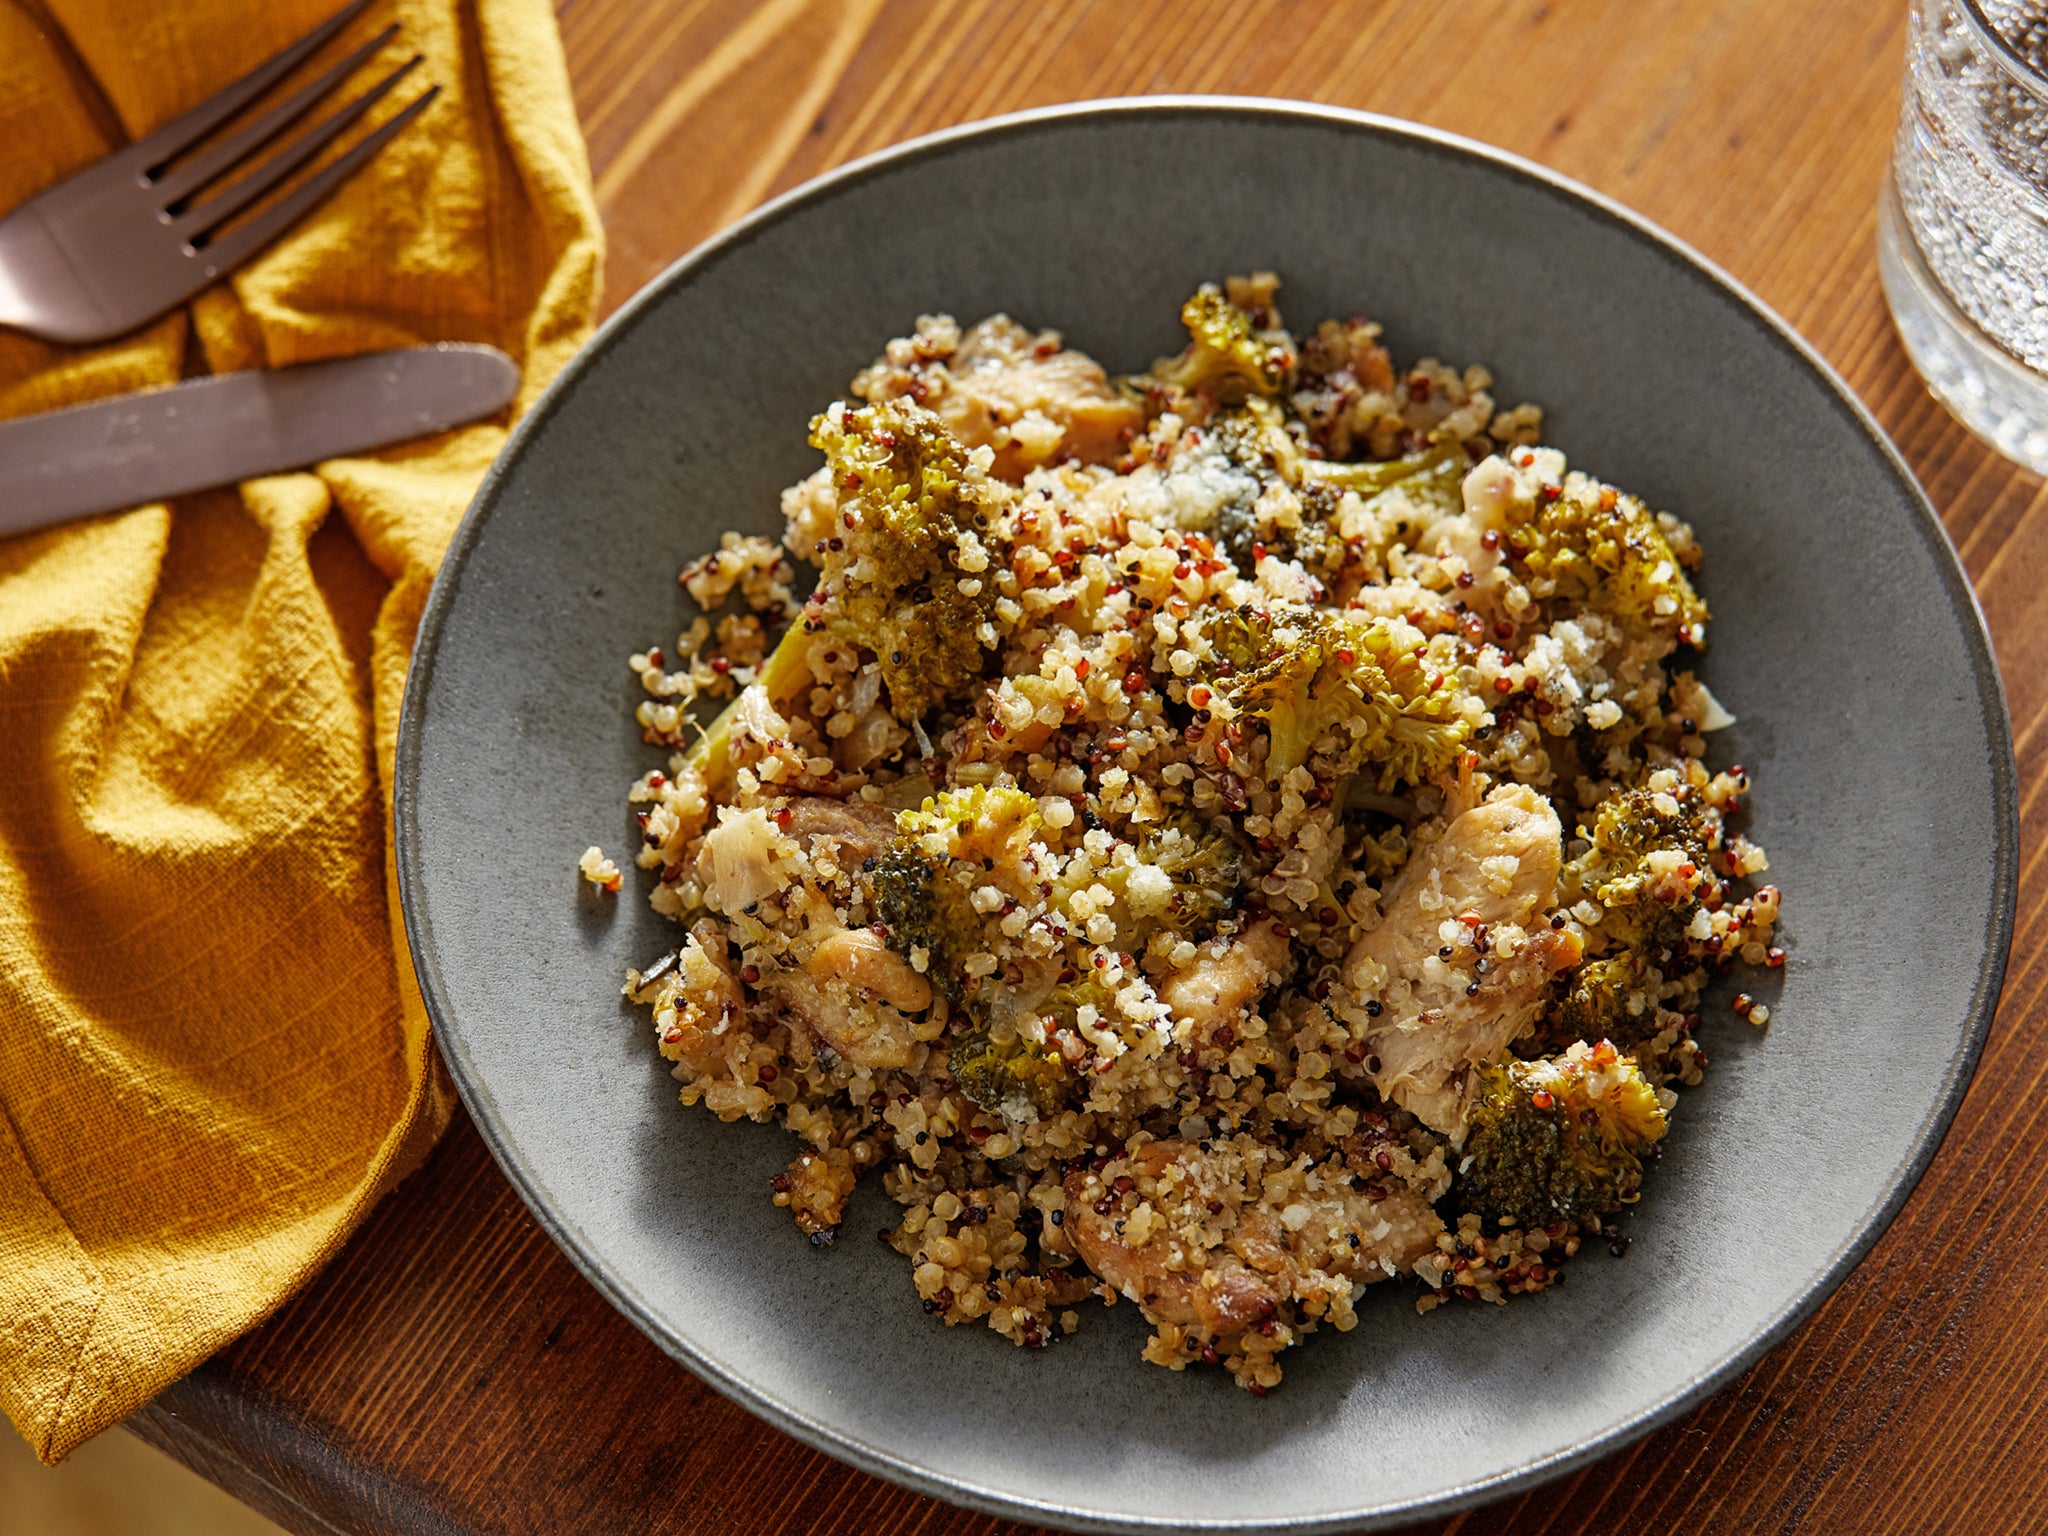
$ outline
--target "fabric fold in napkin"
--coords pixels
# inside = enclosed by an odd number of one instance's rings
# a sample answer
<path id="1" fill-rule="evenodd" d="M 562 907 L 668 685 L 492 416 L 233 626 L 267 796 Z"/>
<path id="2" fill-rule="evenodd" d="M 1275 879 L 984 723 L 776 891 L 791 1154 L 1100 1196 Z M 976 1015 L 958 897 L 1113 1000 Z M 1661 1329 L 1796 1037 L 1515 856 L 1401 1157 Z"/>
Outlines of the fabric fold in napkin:
<path id="1" fill-rule="evenodd" d="M 426 593 L 446 544 L 515 413 L 404 447 L 0 542 L 0 1405 L 45 1460 L 56 1461 L 261 1319 L 322 1265 L 445 1127 L 451 1107 L 404 947 L 388 859 L 390 775 L 404 673 Z M 264 367 L 436 341 L 492 342 L 523 365 L 522 410 L 589 332 L 600 294 L 601 234 L 549 0 L 381 0 L 312 62 L 321 68 L 395 19 L 404 30 L 353 83 L 357 90 L 417 51 L 425 60 L 376 116 L 438 82 L 442 96 L 330 201 L 263 256 L 177 313 L 110 345 L 63 349 L 0 331 L 0 417 L 49 409 L 204 373 Z M 211 94 L 317 24 L 340 0 L 0 0 L 0 213 Z"/>

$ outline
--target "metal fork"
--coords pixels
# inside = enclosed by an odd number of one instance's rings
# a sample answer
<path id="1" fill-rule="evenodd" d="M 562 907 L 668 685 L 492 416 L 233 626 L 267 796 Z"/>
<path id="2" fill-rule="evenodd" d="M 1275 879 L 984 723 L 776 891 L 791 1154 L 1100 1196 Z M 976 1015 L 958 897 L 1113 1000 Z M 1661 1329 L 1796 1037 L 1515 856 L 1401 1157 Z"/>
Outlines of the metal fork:
<path id="1" fill-rule="evenodd" d="M 302 117 L 401 30 L 392 23 L 312 83 L 225 140 L 179 165 L 171 163 L 252 102 L 344 28 L 371 0 L 355 1 L 248 75 L 155 132 L 35 196 L 0 222 L 0 323 L 56 343 L 104 341 L 154 319 L 253 256 L 302 217 L 419 115 L 440 91 L 434 85 L 301 186 L 230 231 L 223 223 L 283 181 L 365 114 L 422 60 L 418 54 L 237 181 L 201 202 L 196 196 Z"/>

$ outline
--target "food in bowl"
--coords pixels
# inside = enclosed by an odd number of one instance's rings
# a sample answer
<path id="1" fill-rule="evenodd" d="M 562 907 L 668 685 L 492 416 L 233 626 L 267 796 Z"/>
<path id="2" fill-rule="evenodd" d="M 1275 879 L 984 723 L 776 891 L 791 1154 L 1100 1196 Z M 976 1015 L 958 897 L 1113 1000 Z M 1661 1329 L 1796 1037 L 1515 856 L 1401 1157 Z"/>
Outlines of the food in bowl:
<path id="1" fill-rule="evenodd" d="M 643 734 L 675 754 L 631 787 L 655 907 L 684 929 L 677 947 L 628 979 L 689 1102 L 723 1118 L 780 1121 L 799 1142 L 772 1195 L 820 1247 L 835 1241 L 858 1178 L 875 1173 L 904 1216 L 881 1236 L 906 1257 L 925 1311 L 1038 1347 L 1076 1329 L 1086 1299 L 1134 1302 L 1152 1326 L 1144 1357 L 1171 1368 L 1217 1363 L 1257 1393 L 1280 1382 L 1279 1354 L 1322 1326 L 1353 1328 L 1362 1287 L 1386 1279 L 1415 1286 L 1418 1307 L 1544 1291 L 1585 1241 L 1624 1245 L 1614 1217 L 1637 1199 L 1681 1090 L 1701 1083 L 1701 990 L 1730 966 L 1782 964 L 1763 852 L 1731 824 L 1750 785 L 1741 767 L 1707 768 L 1707 738 L 1732 720 L 1690 667 L 1707 626 L 1691 530 L 1541 446 L 1537 408 L 1497 409 L 1483 368 L 1396 367 L 1368 320 L 1327 321 L 1299 340 L 1282 326 L 1271 273 L 1202 288 L 1182 309 L 1189 345 L 1128 379 L 1011 319 L 922 318 L 810 424 L 824 466 L 785 493 L 783 542 L 732 535 L 681 573 L 700 610 L 675 651 L 638 654 Z M 593 848 L 585 876 L 616 890 L 621 872 Z M 797 561 L 819 568 L 809 596 L 794 596 Z M 706 728 L 691 707 L 729 700 Z"/>

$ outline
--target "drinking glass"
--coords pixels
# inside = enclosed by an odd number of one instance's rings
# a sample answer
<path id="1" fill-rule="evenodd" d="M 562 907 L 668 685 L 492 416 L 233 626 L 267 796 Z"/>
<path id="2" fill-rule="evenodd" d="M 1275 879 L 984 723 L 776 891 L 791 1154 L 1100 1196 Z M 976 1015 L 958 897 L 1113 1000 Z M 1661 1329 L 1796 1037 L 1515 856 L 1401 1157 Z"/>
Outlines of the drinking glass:
<path id="1" fill-rule="evenodd" d="M 1912 0 L 1900 125 L 1879 219 L 1879 270 L 1906 351 L 1933 391 L 1961 421 L 2008 456 L 2048 475 L 2048 5 L 2039 0 Z"/>

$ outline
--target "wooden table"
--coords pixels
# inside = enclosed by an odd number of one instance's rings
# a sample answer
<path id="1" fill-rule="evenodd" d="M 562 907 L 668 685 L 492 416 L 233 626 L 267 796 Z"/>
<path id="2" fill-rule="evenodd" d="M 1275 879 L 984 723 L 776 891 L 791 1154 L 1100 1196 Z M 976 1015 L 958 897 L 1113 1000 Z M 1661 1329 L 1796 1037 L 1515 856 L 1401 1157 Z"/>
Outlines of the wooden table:
<path id="1" fill-rule="evenodd" d="M 1931 1170 L 1887 1236 L 1816 1317 L 1738 1382 L 1674 1425 L 1561 1482 L 1427 1529 L 1479 1533 L 2036 1531 L 2048 1524 L 2048 1394 L 2037 1386 L 2048 1359 L 2048 1253 L 2036 1211 L 2048 1183 L 2043 1010 L 2042 723 L 2048 676 L 2048 519 L 2033 523 L 2042 483 L 1990 454 L 1932 403 L 1910 371 L 1885 313 L 1873 250 L 1874 210 L 1894 125 L 1906 0 L 1467 0 L 1467 4 L 1116 0 L 1107 4 L 887 3 L 883 0 L 563 0 L 560 17 L 611 243 L 611 302 L 766 196 L 892 140 L 996 112 L 1086 97 L 1169 90 L 1284 95 L 1383 111 L 1478 137 L 1548 164 L 1641 210 L 1733 271 L 1821 349 L 1892 431 L 1940 509 L 1988 611 L 2013 708 L 2027 844 L 2018 924 L 2004 1002 L 1971 1093 Z M 164 1394 L 130 1426 L 297 1532 L 916 1532 L 964 1536 L 1018 1528 L 947 1507 L 836 1463 L 757 1421 L 671 1362 L 604 1303 L 539 1231 L 464 1121 L 323 1275 L 272 1320 Z"/>

